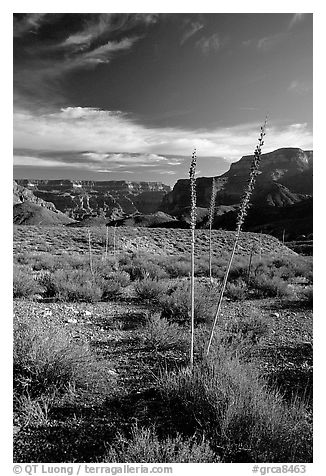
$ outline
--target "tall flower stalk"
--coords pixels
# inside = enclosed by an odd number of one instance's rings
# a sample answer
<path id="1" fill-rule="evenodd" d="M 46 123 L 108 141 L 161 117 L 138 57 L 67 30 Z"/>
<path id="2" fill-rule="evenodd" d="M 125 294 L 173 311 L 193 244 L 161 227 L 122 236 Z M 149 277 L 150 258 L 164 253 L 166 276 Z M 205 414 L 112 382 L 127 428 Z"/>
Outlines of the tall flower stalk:
<path id="1" fill-rule="evenodd" d="M 191 332 L 190 355 L 190 369 L 194 368 L 193 367 L 194 355 L 194 316 L 195 304 L 194 300 L 195 296 L 194 291 L 194 268 L 195 246 L 195 237 L 196 215 L 196 177 L 195 177 L 197 157 L 196 154 L 196 148 L 193 153 L 189 172 L 190 182 L 191 204 L 190 222 L 191 230 L 191 311 L 190 315 L 191 323 Z"/>
<path id="2" fill-rule="evenodd" d="M 211 234 L 213 221 L 214 217 L 215 207 L 215 203 L 217 191 L 217 185 L 216 180 L 214 177 L 212 180 L 212 187 L 210 204 L 209 211 L 209 274 L 211 285 L 212 283 L 212 247 Z"/>
<path id="3" fill-rule="evenodd" d="M 258 173 L 262 152 L 262 147 L 264 143 L 264 137 L 266 133 L 267 118 L 266 118 L 259 135 L 258 142 L 254 152 L 253 160 L 251 166 L 249 179 L 244 193 L 242 197 L 238 214 L 237 219 L 236 233 L 234 243 L 223 279 L 222 286 L 213 323 L 207 348 L 206 355 L 208 356 L 221 307 L 222 301 L 226 286 L 231 266 L 239 239 L 242 226 L 250 205 L 250 198 L 251 198 Z"/>
<path id="4" fill-rule="evenodd" d="M 105 249 L 105 258 L 107 261 L 108 254 L 108 250 L 109 234 L 109 229 L 107 225 L 106 227 L 106 232 Z"/>
<path id="5" fill-rule="evenodd" d="M 91 233 L 89 229 L 88 230 L 88 237 L 89 253 L 90 269 L 92 275 L 94 274 L 93 271 L 92 253 L 91 240 Z"/>

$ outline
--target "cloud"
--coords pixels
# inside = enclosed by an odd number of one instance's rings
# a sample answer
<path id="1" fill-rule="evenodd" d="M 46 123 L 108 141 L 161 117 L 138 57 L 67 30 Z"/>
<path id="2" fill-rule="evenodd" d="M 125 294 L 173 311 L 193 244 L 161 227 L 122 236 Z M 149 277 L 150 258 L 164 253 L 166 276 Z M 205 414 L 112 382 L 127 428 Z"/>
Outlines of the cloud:
<path id="1" fill-rule="evenodd" d="M 199 130 L 175 128 L 155 128 L 147 127 L 133 120 L 129 116 L 118 111 L 107 111 L 91 108 L 67 108 L 53 113 L 38 114 L 25 111 L 14 112 L 14 145 L 16 149 L 24 150 L 24 156 L 28 155 L 27 151 L 39 151 L 43 160 L 59 160 L 67 163 L 92 164 L 103 169 L 103 164 L 129 165 L 133 163 L 136 167 L 148 164 L 159 164 L 163 162 L 170 167 L 179 167 L 177 156 L 190 156 L 194 146 L 198 151 L 198 156 L 221 157 L 230 162 L 237 160 L 243 155 L 252 154 L 259 131 L 259 123 L 242 124 L 231 127 L 219 127 L 212 130 Z M 312 134 L 306 123 L 268 127 L 266 139 L 266 147 L 269 151 L 284 147 L 299 147 L 303 149 L 312 149 Z M 171 155 L 167 162 L 163 159 Z"/>
<path id="2" fill-rule="evenodd" d="M 139 25 L 148 26 L 157 22 L 158 18 L 158 14 L 115 14 L 103 13 L 97 15 L 84 23 L 79 31 L 68 36 L 59 46 L 68 48 L 73 47 L 77 47 L 77 49 L 82 49 L 88 46 L 93 42 L 104 36 L 105 37 L 111 34 L 118 32 L 120 33 L 129 31 Z"/>
<path id="3" fill-rule="evenodd" d="M 134 43 L 138 40 L 138 36 L 133 38 L 125 38 L 120 41 L 111 41 L 85 53 L 78 56 L 74 59 L 61 64 L 61 68 L 59 68 L 59 72 L 65 71 L 86 66 L 102 63 L 108 63 L 116 52 L 130 49 Z"/>
<path id="4" fill-rule="evenodd" d="M 158 21 L 158 14 L 46 14 L 33 14 L 15 17 L 14 29 L 16 34 L 14 49 L 17 54 L 14 63 L 14 80 L 15 104 L 32 103 L 38 102 L 44 104 L 50 101 L 56 104 L 64 102 L 64 98 L 60 97 L 60 81 L 65 75 L 73 70 L 84 68 L 95 68 L 99 65 L 109 63 L 116 55 L 128 52 L 146 33 L 146 28 Z M 47 35 L 45 40 L 37 37 L 40 26 L 51 22 L 51 35 Z M 32 30 L 35 34 L 35 38 L 23 37 Z M 66 24 L 70 26 L 67 34 L 67 28 Z"/>
<path id="5" fill-rule="evenodd" d="M 288 28 L 290 29 L 292 28 L 298 23 L 302 21 L 305 15 L 304 13 L 294 13 L 292 17 L 289 23 L 289 24 Z"/>
<path id="6" fill-rule="evenodd" d="M 186 26 L 186 29 L 180 41 L 180 45 L 182 45 L 187 41 L 194 35 L 204 27 L 204 24 L 200 22 L 196 21 L 190 21 L 189 19 L 185 22 Z"/>
<path id="7" fill-rule="evenodd" d="M 13 19 L 13 34 L 15 38 L 20 37 L 28 33 L 33 32 L 37 32 L 45 18 L 46 14 L 42 13 L 34 13 L 30 14 L 26 14 L 20 17 L 14 16 Z"/>
<path id="8" fill-rule="evenodd" d="M 246 48 L 253 47 L 261 51 L 269 51 L 286 39 L 290 33 L 286 33 L 282 32 L 276 34 L 264 37 L 258 39 L 250 38 L 252 39 L 243 40 L 241 43 L 242 46 Z"/>
<path id="9" fill-rule="evenodd" d="M 197 41 L 196 45 L 203 53 L 203 54 L 207 55 L 212 51 L 216 51 L 220 49 L 222 45 L 221 41 L 218 34 L 216 33 L 208 37 L 203 37 L 198 41 Z"/>
<path id="10" fill-rule="evenodd" d="M 105 170 L 117 171 L 124 171 L 131 167 L 136 169 L 143 168 L 172 165 L 167 158 L 161 155 L 154 154 L 116 153 L 109 152 L 105 153 L 77 151 L 53 151 L 18 148 L 14 150 L 14 166 L 58 167 L 81 168 L 97 172 Z"/>
<path id="11" fill-rule="evenodd" d="M 258 40 L 256 44 L 257 48 L 258 49 L 264 51 L 268 51 L 272 49 L 283 41 L 288 35 L 285 33 L 277 33 L 277 34 L 269 36 L 264 37 Z"/>
<path id="12" fill-rule="evenodd" d="M 298 95 L 303 95 L 307 93 L 312 90 L 312 86 L 309 84 L 308 83 L 296 80 L 293 80 L 290 84 L 288 88 L 288 91 Z"/>

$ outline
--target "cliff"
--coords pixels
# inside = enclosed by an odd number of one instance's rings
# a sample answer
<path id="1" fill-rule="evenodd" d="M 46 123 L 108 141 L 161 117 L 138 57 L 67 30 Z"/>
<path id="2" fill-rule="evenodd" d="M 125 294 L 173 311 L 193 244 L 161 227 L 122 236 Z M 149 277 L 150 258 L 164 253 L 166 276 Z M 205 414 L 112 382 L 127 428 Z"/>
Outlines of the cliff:
<path id="1" fill-rule="evenodd" d="M 283 148 L 262 155 L 260 169 L 252 199 L 252 206 L 244 229 L 256 229 L 263 225 L 268 227 L 264 215 L 274 218 L 272 223 L 276 224 L 279 216 L 283 224 L 286 223 L 288 213 L 293 221 L 296 213 L 301 224 L 308 223 L 308 230 L 304 227 L 307 232 L 312 232 L 312 206 L 299 207 L 299 204 L 308 200 L 312 203 L 313 185 L 313 151 L 304 151 L 298 148 Z M 242 195 L 249 177 L 251 163 L 253 156 L 243 156 L 239 161 L 232 164 L 227 172 L 220 176 L 215 177 L 217 185 L 216 208 L 214 226 L 234 229 L 235 223 L 236 211 L 240 203 Z M 171 192 L 164 196 L 160 209 L 165 212 L 179 218 L 189 214 L 190 194 L 189 179 L 178 180 Z M 198 226 L 206 226 L 213 177 L 199 177 L 197 181 L 197 205 L 201 210 L 201 216 L 198 220 Z M 277 211 L 283 208 L 282 215 Z"/>
<path id="2" fill-rule="evenodd" d="M 27 190 L 26 194 L 31 193 L 37 199 L 50 204 L 71 218 L 78 220 L 83 220 L 84 218 L 100 216 L 106 219 L 116 219 L 137 213 L 153 213 L 157 211 L 162 200 L 166 193 L 170 191 L 170 187 L 159 182 L 102 181 L 41 180 L 29 180 L 17 180 L 17 184 Z"/>

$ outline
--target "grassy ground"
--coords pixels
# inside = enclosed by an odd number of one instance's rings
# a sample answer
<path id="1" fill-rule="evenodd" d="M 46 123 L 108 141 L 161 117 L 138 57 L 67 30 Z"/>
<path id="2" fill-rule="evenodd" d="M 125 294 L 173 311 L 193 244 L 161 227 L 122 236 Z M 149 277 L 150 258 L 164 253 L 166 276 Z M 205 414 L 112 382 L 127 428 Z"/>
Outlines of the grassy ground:
<path id="1" fill-rule="evenodd" d="M 152 253 L 123 253 L 116 259 L 109 257 L 107 262 L 94 258 L 91 277 L 85 230 L 63 231 L 53 228 L 15 227 L 15 292 L 18 297 L 14 302 L 15 347 L 14 364 L 14 461 L 22 462 L 308 462 L 312 460 L 311 440 L 312 410 L 312 356 L 311 261 L 309 257 L 301 258 L 290 252 L 275 258 L 274 251 L 283 247 L 266 238 L 271 254 L 267 258 L 267 244 L 264 250 L 265 258 L 254 263 L 248 277 L 248 255 L 238 256 L 230 277 L 232 286 L 223 302 L 211 359 L 203 359 L 202 354 L 218 293 L 221 261 L 216 262 L 214 287 L 210 288 L 204 256 L 197 258 L 197 320 L 195 354 L 196 367 L 192 376 L 187 372 L 189 337 L 187 297 L 188 268 L 177 250 L 177 243 L 187 244 L 187 230 L 167 230 L 172 236 L 159 239 L 161 230 L 145 230 L 150 240 Z M 92 230 L 93 248 L 99 257 L 103 252 L 103 236 Z M 215 236 L 221 247 L 231 242 L 229 233 L 217 232 Z M 133 241 L 140 230 L 124 230 L 124 238 Z M 72 286 L 77 277 L 83 280 L 83 291 L 78 294 Z M 173 250 L 172 259 L 162 252 L 162 241 L 166 249 Z M 205 232 L 202 234 L 203 247 L 197 250 L 206 250 Z M 153 243 L 157 244 L 160 254 L 153 254 Z M 250 233 L 250 239 L 255 243 L 257 237 Z"/>

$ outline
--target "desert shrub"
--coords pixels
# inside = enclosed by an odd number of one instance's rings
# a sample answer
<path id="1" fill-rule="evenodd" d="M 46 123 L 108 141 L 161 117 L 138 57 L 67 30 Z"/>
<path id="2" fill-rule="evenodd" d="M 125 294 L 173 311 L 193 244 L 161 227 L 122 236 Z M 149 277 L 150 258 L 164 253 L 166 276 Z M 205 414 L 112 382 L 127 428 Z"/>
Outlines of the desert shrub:
<path id="1" fill-rule="evenodd" d="M 258 312 L 253 310 L 248 311 L 242 310 L 237 316 L 230 320 L 227 320 L 224 325 L 224 334 L 223 338 L 224 342 L 235 344 L 234 343 L 244 344 L 257 343 L 264 337 L 269 335 L 271 329 L 269 321 Z"/>
<path id="2" fill-rule="evenodd" d="M 196 429 L 204 431 L 208 435 L 213 449 L 215 444 L 222 449 L 224 461 L 236 462 L 245 455 L 245 461 L 266 462 L 307 462 L 311 460 L 311 431 L 306 407 L 297 400 L 287 405 L 278 392 L 268 387 L 252 364 L 245 364 L 228 352 L 226 348 L 220 347 L 212 352 L 210 358 L 194 366 L 192 373 L 187 369 L 163 373 L 158 386 L 167 405 L 174 412 L 177 425 L 181 424 L 190 431 Z"/>
<path id="3" fill-rule="evenodd" d="M 183 322 L 188 321 L 190 313 L 191 302 L 190 293 L 190 282 L 185 282 L 179 283 L 169 289 L 166 295 L 160 299 L 161 317 L 176 321 Z M 195 308 L 194 312 L 195 316 L 195 322 L 197 323 L 210 321 L 216 302 L 216 289 L 211 289 L 199 283 L 195 283 Z"/>
<path id="4" fill-rule="evenodd" d="M 248 293 L 248 286 L 246 282 L 241 279 L 236 280 L 238 281 L 228 283 L 226 289 L 226 296 L 231 299 L 236 301 L 237 300 L 244 300 L 246 297 Z"/>
<path id="5" fill-rule="evenodd" d="M 289 276 L 289 278 L 301 276 L 310 279 L 312 274 L 312 270 L 313 264 L 311 259 L 305 257 L 299 256 L 295 256 L 291 257 L 282 257 L 276 258 L 272 260 L 271 265 L 285 274 Z"/>
<path id="6" fill-rule="evenodd" d="M 131 262 L 121 266 L 121 269 L 129 274 L 131 280 L 139 280 L 147 278 L 156 279 L 163 279 L 168 277 L 167 272 L 154 262 L 147 259 L 143 257 L 143 258 L 136 256 Z"/>
<path id="7" fill-rule="evenodd" d="M 302 289 L 299 294 L 299 299 L 303 301 L 307 306 L 308 307 L 312 308 L 313 306 L 313 286 L 307 286 Z"/>
<path id="8" fill-rule="evenodd" d="M 83 341 L 78 342 L 72 338 L 66 327 L 55 324 L 48 320 L 44 320 L 33 315 L 27 315 L 19 318 L 14 317 L 14 346 L 13 353 L 14 375 L 14 391 L 17 396 L 22 395 L 29 396 L 33 399 L 55 392 L 64 392 L 70 384 L 80 387 L 96 386 L 100 372 L 100 368 L 87 343 Z"/>
<path id="9" fill-rule="evenodd" d="M 123 271 L 116 271 L 110 275 L 110 278 L 115 280 L 115 281 L 119 283 L 119 285 L 123 288 L 127 287 L 130 283 L 130 278 L 129 274 Z"/>
<path id="10" fill-rule="evenodd" d="M 110 277 L 113 273 L 119 273 L 118 269 L 118 265 L 116 261 L 111 257 L 107 257 L 106 259 L 98 258 L 93 259 L 92 265 L 93 271 L 95 275 L 100 276 L 104 278 Z M 88 263 L 88 269 L 89 267 L 89 261 Z M 129 274 L 128 277 L 129 279 Z"/>
<path id="11" fill-rule="evenodd" d="M 30 263 L 30 262 L 29 258 L 30 254 L 26 252 L 22 252 L 20 253 L 14 254 L 14 263 L 21 265 L 29 265 Z"/>
<path id="12" fill-rule="evenodd" d="M 44 270 L 48 270 L 52 271 L 58 268 L 58 257 L 54 256 L 49 253 L 34 253 L 36 254 L 31 254 L 29 257 L 29 262 L 32 267 L 33 270 L 37 271 Z"/>
<path id="13" fill-rule="evenodd" d="M 80 301 L 89 302 L 94 302 L 98 301 L 102 298 L 103 292 L 102 288 L 103 282 L 95 279 L 90 271 L 80 270 L 58 270 L 51 274 L 43 274 L 39 280 L 40 284 L 45 288 L 44 295 L 46 297 L 52 297 L 60 301 L 76 302 Z"/>
<path id="14" fill-rule="evenodd" d="M 162 318 L 157 314 L 150 316 L 147 320 L 144 327 L 140 331 L 140 337 L 144 344 L 144 345 L 156 350 L 164 350 L 175 347 L 179 347 L 184 348 L 187 341 L 187 336 L 184 329 L 176 323 L 170 322 L 166 319 Z"/>
<path id="15" fill-rule="evenodd" d="M 119 434 L 115 441 L 110 446 L 105 456 L 104 463 L 110 463 L 114 462 L 123 463 L 204 463 L 218 462 L 218 458 L 203 437 L 198 443 L 195 438 L 183 438 L 179 433 L 173 438 L 159 439 L 154 428 L 137 428 L 135 425 L 132 429 L 131 438 L 127 439 L 124 435 Z"/>
<path id="16" fill-rule="evenodd" d="M 274 277 L 270 277 L 264 274 L 260 274 L 252 277 L 250 281 L 250 288 L 254 290 L 255 294 L 259 297 L 271 297 L 288 298 L 292 296 L 293 292 L 289 286 L 287 282 L 280 278 L 275 276 Z"/>
<path id="17" fill-rule="evenodd" d="M 233 261 L 230 271 L 229 276 L 229 281 L 238 280 L 239 278 L 243 280 L 246 280 L 248 276 L 249 266 L 249 258 L 246 259 L 242 257 L 237 257 L 237 259 Z M 253 262 L 252 265 L 253 267 Z"/>
<path id="18" fill-rule="evenodd" d="M 102 280 L 97 280 L 100 291 L 100 299 L 104 300 L 110 300 L 114 299 L 121 294 L 122 289 L 121 284 L 117 281 L 113 279 L 100 279 Z"/>
<path id="19" fill-rule="evenodd" d="M 203 257 L 197 257 L 195 260 L 195 276 L 198 277 L 205 277 L 209 276 L 209 262 L 207 257 L 205 256 Z"/>
<path id="20" fill-rule="evenodd" d="M 42 292 L 42 288 L 39 283 L 35 280 L 31 274 L 31 271 L 24 268 L 14 266 L 13 275 L 13 298 L 23 298 L 32 297 L 33 295 L 38 294 Z"/>
<path id="21" fill-rule="evenodd" d="M 223 279 L 227 263 L 227 259 L 223 257 L 218 257 L 218 258 L 213 256 L 212 261 L 212 276 L 219 279 Z"/>
<path id="22" fill-rule="evenodd" d="M 81 301 L 88 302 L 96 302 L 100 300 L 106 300 L 116 298 L 121 292 L 123 287 L 127 286 L 130 281 L 129 276 L 126 272 L 116 271 L 117 272 L 106 270 L 102 275 L 93 273 L 86 269 L 61 269 L 51 273 L 45 272 L 40 274 L 38 280 L 44 289 L 44 297 L 54 298 L 60 301 L 68 301 L 77 302 Z"/>
<path id="23" fill-rule="evenodd" d="M 175 278 L 189 276 L 190 274 L 190 258 L 181 257 L 177 258 L 174 255 L 173 257 L 169 257 L 167 258 L 165 263 L 164 264 L 164 268 L 168 274 L 171 278 Z"/>
<path id="24" fill-rule="evenodd" d="M 135 292 L 138 298 L 142 300 L 147 300 L 152 303 L 156 303 L 164 296 L 168 289 L 168 285 L 164 282 L 149 278 L 145 278 L 145 279 L 137 281 L 135 284 Z"/>
<path id="25" fill-rule="evenodd" d="M 272 278 L 278 278 L 287 281 L 292 280 L 297 277 L 304 277 L 308 282 L 312 282 L 312 260 L 306 257 L 298 256 L 281 256 L 276 258 L 270 258 L 253 264 L 253 274 L 256 276 L 263 275 Z"/>

